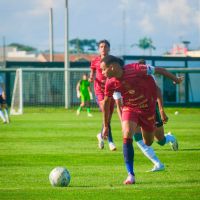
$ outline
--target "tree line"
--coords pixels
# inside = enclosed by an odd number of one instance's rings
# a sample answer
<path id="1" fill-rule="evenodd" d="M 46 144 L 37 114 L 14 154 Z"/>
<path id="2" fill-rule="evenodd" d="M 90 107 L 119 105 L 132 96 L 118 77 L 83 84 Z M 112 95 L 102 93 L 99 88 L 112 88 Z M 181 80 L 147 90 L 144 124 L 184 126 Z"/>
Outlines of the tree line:
<path id="1" fill-rule="evenodd" d="M 97 43 L 98 43 L 96 39 L 82 39 L 77 38 L 69 40 L 69 49 L 70 53 L 74 54 L 91 53 L 97 53 Z M 140 39 L 139 39 L 138 43 L 135 43 L 131 45 L 131 47 L 135 47 L 135 46 L 144 51 L 149 50 L 149 54 L 151 55 L 152 54 L 152 50 L 155 50 L 156 48 L 153 44 L 153 42 L 151 38 L 145 37 Z M 34 52 L 38 51 L 38 49 L 34 47 L 17 43 L 12 43 L 7 46 L 10 46 L 15 47 L 20 51 Z M 49 50 L 44 51 L 47 52 L 49 52 Z"/>

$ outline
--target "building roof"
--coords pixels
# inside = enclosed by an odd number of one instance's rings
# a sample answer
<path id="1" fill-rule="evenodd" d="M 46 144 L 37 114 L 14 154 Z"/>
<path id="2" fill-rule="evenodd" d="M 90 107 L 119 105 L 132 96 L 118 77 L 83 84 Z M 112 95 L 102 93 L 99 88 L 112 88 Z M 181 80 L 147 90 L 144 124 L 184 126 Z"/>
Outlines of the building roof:
<path id="1" fill-rule="evenodd" d="M 96 54 L 70 54 L 69 57 L 70 62 L 84 61 L 89 62 L 95 57 L 98 55 Z M 37 61 L 44 62 L 49 62 L 50 60 L 50 54 L 46 54 L 42 53 L 43 54 L 39 54 L 37 58 L 39 60 Z M 57 53 L 53 55 L 53 61 L 56 62 L 64 62 L 64 54 L 62 53 Z"/>

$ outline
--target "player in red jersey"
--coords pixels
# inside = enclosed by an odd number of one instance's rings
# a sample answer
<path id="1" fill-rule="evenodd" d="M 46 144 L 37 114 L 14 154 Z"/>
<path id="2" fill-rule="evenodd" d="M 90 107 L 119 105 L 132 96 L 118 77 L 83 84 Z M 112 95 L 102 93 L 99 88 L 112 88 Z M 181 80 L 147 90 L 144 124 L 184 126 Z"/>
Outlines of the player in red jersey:
<path id="1" fill-rule="evenodd" d="M 141 127 L 144 143 L 149 146 L 153 143 L 154 138 L 155 120 L 155 114 L 157 95 L 156 85 L 154 80 L 151 75 L 157 73 L 167 77 L 172 80 L 176 83 L 181 83 L 184 77 L 177 77 L 163 68 L 154 67 L 137 63 L 130 64 L 123 66 L 124 64 L 122 60 L 114 56 L 109 55 L 104 57 L 101 61 L 101 67 L 103 75 L 108 78 L 105 85 L 105 95 L 103 105 L 103 115 L 104 127 L 102 133 L 104 138 L 106 138 L 108 134 L 109 114 L 109 108 L 111 99 L 114 91 L 122 92 L 121 93 L 123 99 L 122 118 L 123 144 L 123 151 L 125 163 L 127 169 L 128 175 L 127 179 L 124 182 L 124 184 L 135 184 L 135 178 L 133 166 L 134 155 L 134 151 L 132 143 L 132 138 L 137 126 Z"/>
<path id="2" fill-rule="evenodd" d="M 104 90 L 105 86 L 106 78 L 102 73 L 100 66 L 101 59 L 108 55 L 110 50 L 110 43 L 106 40 L 102 40 L 98 43 L 99 55 L 99 56 L 92 60 L 91 63 L 90 82 L 94 81 L 94 89 L 97 102 L 100 108 L 101 111 L 102 109 L 102 104 L 104 97 Z M 111 99 L 110 107 L 109 108 L 110 112 L 109 117 L 109 125 L 108 123 L 109 128 L 108 137 L 108 141 L 109 147 L 111 151 L 115 151 L 116 149 L 116 147 L 113 141 L 112 135 L 111 126 L 110 124 L 112 115 L 114 108 L 114 99 Z M 98 135 L 97 133 L 98 145 L 101 150 L 102 149 L 104 148 L 104 141 L 100 132 Z"/>

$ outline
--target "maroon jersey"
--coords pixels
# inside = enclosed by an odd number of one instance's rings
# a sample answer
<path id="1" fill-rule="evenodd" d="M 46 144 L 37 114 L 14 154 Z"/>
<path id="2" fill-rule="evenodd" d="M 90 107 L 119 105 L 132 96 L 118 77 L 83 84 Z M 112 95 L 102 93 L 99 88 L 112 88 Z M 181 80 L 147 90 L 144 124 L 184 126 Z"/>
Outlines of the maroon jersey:
<path id="1" fill-rule="evenodd" d="M 97 95 L 104 94 L 105 85 L 106 79 L 106 77 L 102 75 L 102 71 L 100 67 L 101 57 L 99 56 L 97 57 L 91 61 L 91 65 L 90 67 L 91 69 L 96 71 L 96 77 L 94 82 L 94 86 L 95 94 Z"/>
<path id="2" fill-rule="evenodd" d="M 121 92 L 121 94 L 123 98 L 123 110 L 125 111 L 126 109 L 131 110 L 151 110 L 155 108 L 155 103 L 157 98 L 156 91 L 156 85 L 154 80 L 151 75 L 148 75 L 152 69 L 148 69 L 148 66 L 139 64 L 137 63 L 132 63 L 134 64 L 129 64 L 124 66 L 123 69 L 124 74 L 123 72 L 122 78 L 118 79 L 114 77 L 110 79 L 107 79 L 105 87 L 105 96 L 112 97 L 112 96 L 115 90 L 116 91 Z"/>

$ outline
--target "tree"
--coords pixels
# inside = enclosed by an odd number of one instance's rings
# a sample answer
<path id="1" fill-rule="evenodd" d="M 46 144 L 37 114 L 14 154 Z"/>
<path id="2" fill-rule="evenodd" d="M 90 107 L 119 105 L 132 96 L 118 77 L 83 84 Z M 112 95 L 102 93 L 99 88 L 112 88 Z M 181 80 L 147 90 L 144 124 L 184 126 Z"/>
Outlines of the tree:
<path id="1" fill-rule="evenodd" d="M 152 50 L 155 50 L 156 48 L 153 44 L 153 42 L 151 38 L 143 37 L 145 38 L 141 38 L 138 43 L 139 44 L 135 44 L 131 45 L 131 47 L 135 46 L 139 47 L 139 48 L 144 50 L 144 53 L 146 49 L 150 49 L 149 50 L 150 55 L 152 55 Z"/>
<path id="2" fill-rule="evenodd" d="M 12 43 L 8 45 L 8 46 L 12 47 L 16 47 L 18 50 L 23 51 L 32 52 L 33 51 L 37 51 L 37 49 L 33 47 L 30 46 L 17 43 Z"/>
<path id="3" fill-rule="evenodd" d="M 82 39 L 76 38 L 74 39 L 73 39 L 69 41 L 70 51 L 72 53 L 78 53 L 76 54 L 83 53 L 96 52 L 97 48 L 97 41 L 94 39 L 89 39 L 91 40 L 86 39 L 80 40 Z"/>

